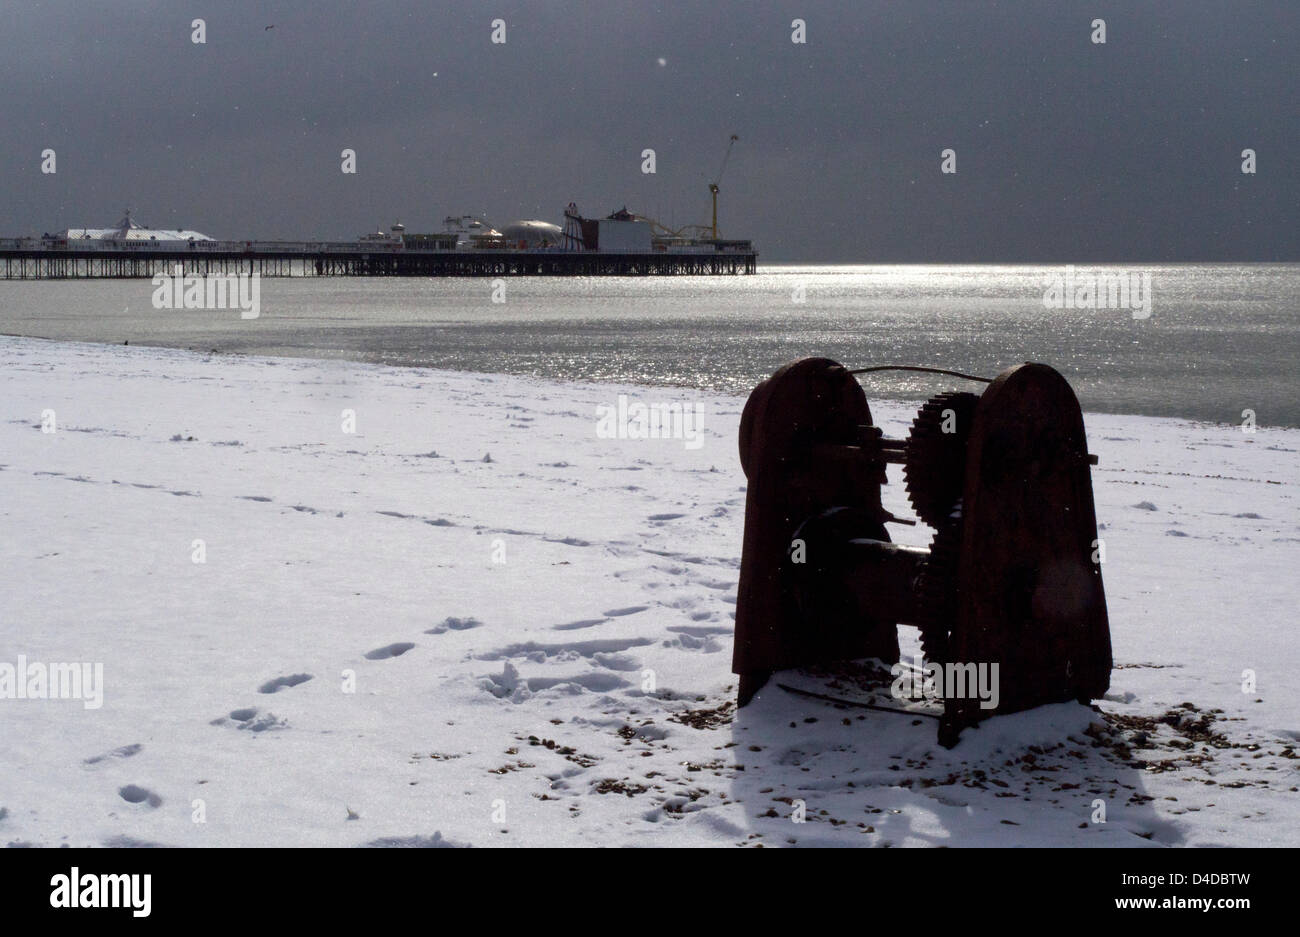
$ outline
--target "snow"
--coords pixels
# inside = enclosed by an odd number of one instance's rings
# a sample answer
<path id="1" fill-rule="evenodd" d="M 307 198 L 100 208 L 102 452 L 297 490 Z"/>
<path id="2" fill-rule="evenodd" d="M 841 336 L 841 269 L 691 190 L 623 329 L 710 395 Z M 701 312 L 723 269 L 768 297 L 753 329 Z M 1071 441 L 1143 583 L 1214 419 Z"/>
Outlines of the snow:
<path id="1" fill-rule="evenodd" d="M 0 509 L 0 661 L 103 663 L 103 706 L 70 700 L 0 699 L 0 843 L 46 845 L 480 845 L 1300 845 L 1295 746 L 1300 737 L 1295 571 L 1300 565 L 1299 432 L 1126 416 L 1088 415 L 1116 668 L 1100 713 L 1075 703 L 993 718 L 948 752 L 936 744 L 934 720 L 838 707 L 785 692 L 776 682 L 850 697 L 858 672 L 780 674 L 747 708 L 736 713 L 729 655 L 745 497 L 735 437 L 741 397 L 310 360 L 205 356 L 181 351 L 1 338 Z M 598 438 L 596 413 L 623 394 L 647 402 L 703 404 L 703 442 Z M 871 402 L 889 435 L 905 434 L 913 406 Z M 901 479 L 891 475 L 885 507 L 908 515 Z M 898 540 L 924 545 L 928 529 L 893 527 Z M 905 659 L 918 651 L 915 631 L 901 628 Z M 1245 670 L 1256 672 L 1257 688 L 1242 692 Z M 43 412 L 52 410 L 56 432 L 42 432 Z"/>

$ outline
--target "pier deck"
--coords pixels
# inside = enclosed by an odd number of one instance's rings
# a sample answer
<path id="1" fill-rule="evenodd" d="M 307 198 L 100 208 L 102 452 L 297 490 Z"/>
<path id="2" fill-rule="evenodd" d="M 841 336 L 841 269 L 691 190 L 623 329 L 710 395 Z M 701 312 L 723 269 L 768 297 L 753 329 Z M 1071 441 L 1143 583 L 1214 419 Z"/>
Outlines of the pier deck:
<path id="1" fill-rule="evenodd" d="M 159 246 L 133 241 L 111 246 L 46 245 L 32 239 L 0 241 L 0 276 L 7 279 L 150 278 L 160 274 L 198 276 L 221 274 L 258 274 L 264 277 L 327 276 L 489 277 L 524 276 L 589 276 L 736 275 L 756 273 L 756 251 L 659 252 L 638 253 L 538 250 L 414 250 L 396 246 L 254 242 L 245 247 L 215 247 L 201 241 L 189 246 Z"/>

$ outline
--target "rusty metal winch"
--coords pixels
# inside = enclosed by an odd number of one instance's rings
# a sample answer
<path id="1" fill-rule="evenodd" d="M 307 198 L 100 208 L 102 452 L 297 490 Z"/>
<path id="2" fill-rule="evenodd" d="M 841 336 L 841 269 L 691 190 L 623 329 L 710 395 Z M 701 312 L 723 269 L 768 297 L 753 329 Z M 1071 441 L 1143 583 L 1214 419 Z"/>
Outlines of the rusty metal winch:
<path id="1" fill-rule="evenodd" d="M 740 676 L 739 705 L 744 706 L 776 670 L 862 658 L 878 658 L 888 665 L 899 661 L 898 624 L 918 626 L 924 655 L 931 664 L 998 664 L 999 694 L 996 708 L 982 708 L 976 699 L 946 695 L 938 740 L 951 748 L 963 728 L 987 716 L 1068 700 L 1091 701 L 1107 691 L 1112 663 L 1108 621 L 1097 549 L 1096 521 L 1082 412 L 1069 383 L 1048 365 L 1028 363 L 1005 370 L 980 393 L 940 393 L 919 409 L 906 440 L 884 439 L 854 372 L 827 358 L 806 358 L 784 366 L 752 391 L 741 418 L 738 449 L 748 485 L 742 561 L 737 602 L 733 671 Z M 885 524 L 902 521 L 883 508 L 881 494 L 888 464 L 901 464 L 909 500 L 918 518 L 936 530 L 929 550 L 892 544 Z"/>

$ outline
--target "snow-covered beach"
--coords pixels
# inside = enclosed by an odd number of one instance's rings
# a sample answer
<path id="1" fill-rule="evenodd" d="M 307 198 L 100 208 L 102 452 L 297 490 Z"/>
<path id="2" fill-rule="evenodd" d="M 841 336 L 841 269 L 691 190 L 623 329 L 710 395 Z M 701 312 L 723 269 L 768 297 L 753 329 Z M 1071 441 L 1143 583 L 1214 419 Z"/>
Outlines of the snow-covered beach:
<path id="1" fill-rule="evenodd" d="M 1 338 L 0 513 L 3 517 L 0 662 L 102 662 L 103 702 L 0 698 L 0 843 L 44 845 L 1054 845 L 1300 845 L 1300 700 L 1295 571 L 1300 565 L 1300 431 L 1097 414 L 1087 415 L 1116 668 L 1100 715 L 1074 703 L 993 719 L 945 752 L 929 720 L 837 708 L 769 686 L 752 705 L 736 713 L 729 652 L 746 491 L 735 439 L 743 397 L 325 361 L 200 355 L 181 351 Z M 703 404 L 703 444 L 598 437 L 596 408 L 616 405 L 619 393 L 644 401 Z M 915 407 L 871 401 L 888 435 L 904 435 Z M 909 514 L 897 475 L 885 489 L 887 508 Z M 924 545 L 929 530 L 894 527 L 896 539 Z M 785 674 L 783 682 L 825 687 L 810 675 Z M 905 658 L 917 649 L 915 631 L 902 629 Z M 800 800 L 808 822 L 791 822 Z"/>

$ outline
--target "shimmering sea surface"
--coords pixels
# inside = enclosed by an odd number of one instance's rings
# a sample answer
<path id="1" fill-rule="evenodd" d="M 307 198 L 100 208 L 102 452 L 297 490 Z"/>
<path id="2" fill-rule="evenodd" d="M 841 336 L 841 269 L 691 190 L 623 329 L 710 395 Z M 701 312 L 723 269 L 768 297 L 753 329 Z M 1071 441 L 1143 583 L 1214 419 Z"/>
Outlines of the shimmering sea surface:
<path id="1" fill-rule="evenodd" d="M 1152 302 L 1149 318 L 1135 318 L 1128 309 L 1049 309 L 1043 304 L 1049 278 L 1065 274 L 1063 266 L 760 266 L 759 275 L 707 278 L 506 278 L 504 302 L 494 303 L 491 279 L 262 279 L 260 286 L 261 316 L 244 321 L 235 310 L 156 310 L 150 302 L 155 287 L 148 280 L 0 281 L 0 332 L 58 339 L 168 346 L 223 353 L 319 357 L 569 379 L 692 387 L 743 393 L 785 361 L 808 355 L 828 356 L 853 367 L 887 364 L 932 365 L 988 376 L 1022 360 L 1049 362 L 1072 382 L 1086 409 L 1241 423 L 1243 410 L 1254 410 L 1260 425 L 1300 425 L 1300 264 L 1193 264 L 1078 268 L 1076 278 L 1100 272 L 1150 274 Z M 949 378 L 905 373 L 866 376 L 867 396 L 912 399 L 967 384 Z"/>

